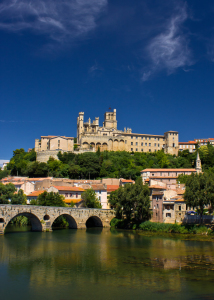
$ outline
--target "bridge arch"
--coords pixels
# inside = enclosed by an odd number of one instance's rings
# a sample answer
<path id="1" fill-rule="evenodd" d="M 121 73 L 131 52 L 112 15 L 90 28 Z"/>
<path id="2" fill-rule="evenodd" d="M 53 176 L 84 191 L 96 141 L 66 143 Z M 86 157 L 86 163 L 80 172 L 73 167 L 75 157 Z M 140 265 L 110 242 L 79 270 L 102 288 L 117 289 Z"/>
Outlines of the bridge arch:
<path id="1" fill-rule="evenodd" d="M 28 218 L 30 220 L 31 226 L 32 231 L 42 231 L 42 225 L 39 219 L 35 214 L 28 212 L 23 212 L 19 213 L 13 216 L 4 223 L 4 231 L 11 220 L 12 221 L 15 218 L 19 216 L 24 216 Z"/>
<path id="2" fill-rule="evenodd" d="M 61 214 L 57 216 L 52 222 L 51 226 L 53 229 L 53 224 L 57 218 L 62 216 L 66 218 L 66 219 L 69 224 L 69 229 L 76 229 L 78 228 L 76 220 L 70 215 L 68 214 Z"/>
<path id="3" fill-rule="evenodd" d="M 101 219 L 97 216 L 90 216 L 86 221 L 86 228 L 95 227 L 103 227 L 103 223 Z"/>

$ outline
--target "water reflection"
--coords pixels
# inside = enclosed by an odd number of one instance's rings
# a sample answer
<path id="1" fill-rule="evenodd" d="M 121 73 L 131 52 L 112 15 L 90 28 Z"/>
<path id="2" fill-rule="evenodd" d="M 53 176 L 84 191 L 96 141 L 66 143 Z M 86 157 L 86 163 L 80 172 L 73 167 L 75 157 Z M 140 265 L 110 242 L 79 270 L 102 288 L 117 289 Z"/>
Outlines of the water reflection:
<path id="1" fill-rule="evenodd" d="M 88 299 L 100 298 L 105 299 L 129 299 L 133 298 L 138 299 L 154 297 L 160 299 L 173 297 L 178 299 L 182 298 L 187 299 L 210 297 L 212 293 L 212 282 L 214 278 L 214 242 L 205 242 L 191 241 L 174 238 L 166 238 L 155 236 L 151 237 L 128 231 L 113 231 L 103 228 L 91 228 L 86 230 L 61 230 L 50 233 L 33 232 L 17 233 L 10 234 L 0 237 L 0 273 L 3 279 L 0 285 L 2 296 L 5 296 L 11 281 L 15 286 L 14 290 L 9 291 L 14 299 L 17 292 L 21 293 L 23 299 L 38 299 L 42 295 L 49 299 Z M 22 293 L 25 286 L 25 294 Z"/>

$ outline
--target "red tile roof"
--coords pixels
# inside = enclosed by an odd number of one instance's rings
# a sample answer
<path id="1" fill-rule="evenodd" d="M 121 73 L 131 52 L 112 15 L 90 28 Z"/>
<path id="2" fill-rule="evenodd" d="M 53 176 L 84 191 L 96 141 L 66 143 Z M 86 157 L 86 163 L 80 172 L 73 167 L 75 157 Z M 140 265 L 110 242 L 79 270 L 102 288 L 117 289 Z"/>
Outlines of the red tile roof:
<path id="1" fill-rule="evenodd" d="M 119 179 L 122 181 L 120 182 L 127 183 L 133 183 L 136 182 L 130 179 L 129 180 L 123 179 Z"/>
<path id="2" fill-rule="evenodd" d="M 149 186 L 149 188 L 158 189 L 163 189 L 161 190 L 166 189 L 166 187 L 155 185 L 151 186 Z"/>
<path id="3" fill-rule="evenodd" d="M 40 190 L 38 191 L 34 191 L 28 195 L 26 196 L 31 197 L 36 197 L 45 192 L 43 191 L 45 190 Z"/>
<path id="4" fill-rule="evenodd" d="M 57 190 L 62 191 L 74 191 L 78 192 L 79 191 L 83 191 L 81 192 L 86 191 L 84 189 L 79 187 L 75 187 L 61 186 L 54 186 Z"/>
<path id="5" fill-rule="evenodd" d="M 92 189 L 95 190 L 106 190 L 106 187 L 102 184 L 91 184 Z"/>
<path id="6" fill-rule="evenodd" d="M 119 185 L 107 185 L 107 192 L 111 192 L 116 190 L 119 189 Z"/>

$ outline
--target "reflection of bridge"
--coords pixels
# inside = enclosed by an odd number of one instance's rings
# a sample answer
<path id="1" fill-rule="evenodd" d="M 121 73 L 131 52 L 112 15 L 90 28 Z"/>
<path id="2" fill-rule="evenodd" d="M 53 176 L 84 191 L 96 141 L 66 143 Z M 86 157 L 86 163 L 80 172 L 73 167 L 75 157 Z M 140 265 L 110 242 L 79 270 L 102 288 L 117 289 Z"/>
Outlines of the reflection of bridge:
<path id="1" fill-rule="evenodd" d="M 88 224 L 93 225 L 97 227 L 110 227 L 110 222 L 115 215 L 113 210 L 102 209 L 82 208 L 73 208 L 55 207 L 43 206 L 9 205 L 0 205 L 0 234 L 4 234 L 4 231 L 9 222 L 14 218 L 18 216 L 26 216 L 30 220 L 32 227 L 32 231 L 52 231 L 52 225 L 55 220 L 60 216 L 65 216 L 69 224 L 69 228 L 77 229 L 78 228 L 86 228 Z"/>

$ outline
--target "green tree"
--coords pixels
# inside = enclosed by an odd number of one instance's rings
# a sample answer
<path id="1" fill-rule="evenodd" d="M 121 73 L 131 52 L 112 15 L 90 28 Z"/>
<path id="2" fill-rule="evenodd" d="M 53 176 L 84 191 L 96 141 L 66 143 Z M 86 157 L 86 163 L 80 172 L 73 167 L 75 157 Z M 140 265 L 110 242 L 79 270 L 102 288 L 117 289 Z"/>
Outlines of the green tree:
<path id="1" fill-rule="evenodd" d="M 66 205 L 64 201 L 64 197 L 58 193 L 54 193 L 52 192 L 48 193 L 46 190 L 45 192 L 39 195 L 37 199 L 37 201 L 38 205 L 43 206 L 48 206 L 65 207 Z"/>
<path id="2" fill-rule="evenodd" d="M 19 204 L 26 205 L 27 203 L 27 198 L 22 189 L 21 189 L 16 193 L 18 194 L 13 194 L 11 198 L 11 204 Z"/>
<path id="3" fill-rule="evenodd" d="M 9 204 L 9 199 L 10 201 L 14 194 L 14 193 L 16 190 L 15 186 L 11 183 L 4 185 L 1 183 L 0 184 L 0 204 Z"/>
<path id="4" fill-rule="evenodd" d="M 186 202 L 189 207 L 197 208 L 200 214 L 201 218 L 202 218 L 204 208 L 206 205 L 213 204 L 214 192 L 214 180 L 213 175 L 212 175 L 205 173 L 195 174 L 193 173 L 187 178 L 186 183 L 186 189 L 184 194 L 184 198 Z"/>
<path id="5" fill-rule="evenodd" d="M 91 208 L 102 208 L 102 207 L 98 199 L 97 199 L 95 191 L 92 189 L 87 189 L 86 191 L 82 193 L 83 205 L 84 207 Z"/>
<path id="6" fill-rule="evenodd" d="M 133 219 L 136 224 L 149 219 L 151 215 L 150 212 L 150 206 L 149 189 L 147 185 L 142 185 L 142 179 L 138 177 L 135 184 L 132 185 L 127 183 L 124 187 L 120 187 L 118 190 L 111 193 L 109 198 L 109 202 L 114 208 L 116 213 L 116 217 L 120 219 L 125 218 L 128 223 Z"/>
<path id="7" fill-rule="evenodd" d="M 0 168 L 0 180 L 8 176 L 10 172 L 6 169 L 2 170 Z"/>

